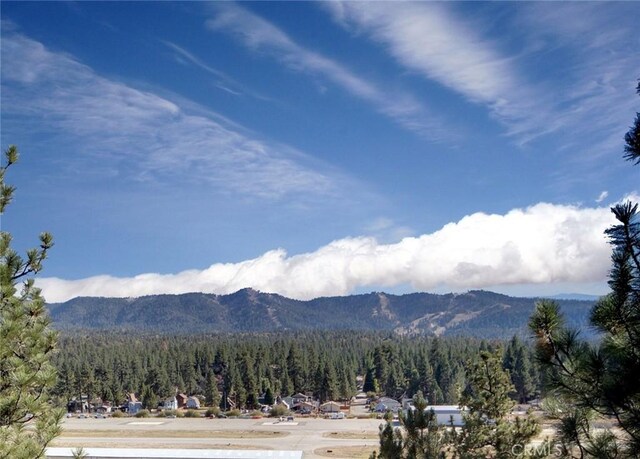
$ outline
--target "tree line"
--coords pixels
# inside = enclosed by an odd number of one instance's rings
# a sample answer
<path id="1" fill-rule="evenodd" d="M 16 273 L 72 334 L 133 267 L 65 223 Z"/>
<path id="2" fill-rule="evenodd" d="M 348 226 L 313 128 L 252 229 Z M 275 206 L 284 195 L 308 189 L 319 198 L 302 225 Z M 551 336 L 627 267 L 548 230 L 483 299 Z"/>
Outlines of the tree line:
<path id="1" fill-rule="evenodd" d="M 259 408 L 259 397 L 267 395 L 267 402 L 278 396 L 285 397 L 299 392 L 312 395 L 320 401 L 350 399 L 359 389 L 399 399 L 403 395 L 411 397 L 420 390 L 431 404 L 456 404 L 466 384 L 465 362 L 481 351 L 494 351 L 499 349 L 503 356 L 502 367 L 509 370 L 515 387 L 513 397 L 524 403 L 539 391 L 540 376 L 533 361 L 533 348 L 516 337 L 506 343 L 461 337 L 442 338 L 425 336 L 404 337 L 384 332 L 307 331 L 284 334 L 222 334 L 187 336 L 183 335 L 169 336 L 96 333 L 59 337 L 59 351 L 52 360 L 58 371 L 58 381 L 52 392 L 62 404 L 76 396 L 99 397 L 116 405 L 120 405 L 128 393 L 138 394 L 146 408 L 155 408 L 159 401 L 178 392 L 203 396 L 209 406 L 216 400 L 224 407 L 229 400 L 239 408 Z M 358 384 L 358 375 L 364 379 Z"/>

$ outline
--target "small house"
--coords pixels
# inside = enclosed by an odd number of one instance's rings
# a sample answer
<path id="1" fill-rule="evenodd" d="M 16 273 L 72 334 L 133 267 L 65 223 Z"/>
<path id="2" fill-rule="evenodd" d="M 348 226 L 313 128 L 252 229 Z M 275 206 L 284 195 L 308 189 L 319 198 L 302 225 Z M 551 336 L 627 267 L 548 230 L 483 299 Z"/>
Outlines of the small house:
<path id="1" fill-rule="evenodd" d="M 296 410 L 301 414 L 310 414 L 316 412 L 318 408 L 318 402 L 303 402 L 296 405 Z"/>
<path id="2" fill-rule="evenodd" d="M 191 396 L 187 398 L 186 404 L 186 408 L 189 409 L 199 409 L 200 407 L 200 401 L 197 397 L 193 396 Z"/>
<path id="3" fill-rule="evenodd" d="M 430 405 L 426 407 L 426 410 L 433 410 L 436 415 L 437 420 L 438 424 L 445 425 L 451 425 L 452 420 L 454 426 L 461 426 L 464 424 L 462 414 L 467 408 L 462 408 L 456 405 Z"/>
<path id="4" fill-rule="evenodd" d="M 293 403 L 294 406 L 300 403 L 306 402 L 311 400 L 311 397 L 301 393 L 298 393 L 291 396 Z"/>
<path id="5" fill-rule="evenodd" d="M 137 400 L 137 399 L 134 393 L 131 393 L 127 394 L 127 401 L 125 407 L 127 408 L 125 408 L 128 413 L 133 415 L 137 413 L 142 409 L 142 402 Z"/>
<path id="6" fill-rule="evenodd" d="M 337 402 L 331 401 L 330 401 L 320 405 L 320 411 L 323 413 L 335 413 L 340 412 L 340 406 Z"/>
<path id="7" fill-rule="evenodd" d="M 163 409 L 168 410 L 176 410 L 178 406 L 177 398 L 174 396 L 166 399 L 161 403 Z"/>
<path id="8" fill-rule="evenodd" d="M 453 422 L 453 426 L 459 427 L 464 425 L 463 414 L 466 410 L 466 408 L 462 408 L 456 405 L 430 405 L 425 408 L 425 412 L 432 410 L 436 416 L 436 420 L 439 425 L 445 425 L 450 426 Z M 416 410 L 415 406 L 411 405 L 404 412 Z"/>
<path id="9" fill-rule="evenodd" d="M 180 393 L 176 395 L 177 403 L 177 407 L 180 408 L 184 408 L 187 404 L 188 396 L 182 393 Z"/>
<path id="10" fill-rule="evenodd" d="M 399 402 L 395 400 L 388 397 L 382 397 L 375 403 L 374 411 L 378 413 L 384 413 L 389 411 L 394 413 L 401 410 L 402 406 Z"/>

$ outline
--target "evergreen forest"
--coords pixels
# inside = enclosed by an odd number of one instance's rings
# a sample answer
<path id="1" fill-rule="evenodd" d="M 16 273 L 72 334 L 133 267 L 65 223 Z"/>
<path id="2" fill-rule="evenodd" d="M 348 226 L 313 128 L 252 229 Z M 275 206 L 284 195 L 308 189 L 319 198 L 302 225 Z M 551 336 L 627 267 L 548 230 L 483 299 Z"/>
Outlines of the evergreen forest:
<path id="1" fill-rule="evenodd" d="M 456 404 L 467 383 L 466 367 L 482 350 L 502 353 L 502 367 L 509 370 L 515 390 L 511 397 L 522 403 L 536 396 L 540 380 L 534 361 L 533 348 L 515 336 L 508 342 L 480 340 L 475 338 L 414 336 L 410 338 L 387 332 L 308 331 L 302 332 L 258 334 L 222 334 L 187 336 L 93 333 L 62 335 L 59 342 L 60 350 L 53 359 L 60 375 L 53 392 L 60 405 L 84 395 L 120 406 L 128 393 L 136 394 L 146 408 L 156 408 L 158 402 L 179 392 L 200 396 L 207 406 L 218 405 L 223 409 L 232 403 L 236 408 L 259 409 L 259 398 L 273 399 L 302 392 L 322 401 L 349 399 L 361 390 L 398 399 L 403 396 L 411 397 L 421 391 L 429 404 Z"/>

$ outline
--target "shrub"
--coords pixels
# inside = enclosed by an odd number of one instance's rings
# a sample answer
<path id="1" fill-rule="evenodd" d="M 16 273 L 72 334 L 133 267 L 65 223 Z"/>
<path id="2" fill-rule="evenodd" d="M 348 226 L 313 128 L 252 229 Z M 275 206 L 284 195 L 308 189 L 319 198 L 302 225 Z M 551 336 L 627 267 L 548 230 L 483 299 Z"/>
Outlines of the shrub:
<path id="1" fill-rule="evenodd" d="M 200 413 L 198 411 L 191 409 L 190 409 L 185 412 L 184 416 L 188 418 L 193 418 L 200 417 Z"/>
<path id="2" fill-rule="evenodd" d="M 125 415 L 122 411 L 118 410 L 117 410 L 113 412 L 111 416 L 115 418 L 121 418 L 125 416 Z"/>
<path id="3" fill-rule="evenodd" d="M 145 418 L 150 416 L 150 414 L 149 410 L 145 409 L 141 409 L 143 410 L 139 410 L 135 415 L 136 418 Z"/>
<path id="4" fill-rule="evenodd" d="M 217 417 L 220 412 L 220 408 L 218 407 L 211 407 L 206 410 L 205 415 L 207 417 Z"/>
<path id="5" fill-rule="evenodd" d="M 270 417 L 278 417 L 283 416 L 288 414 L 290 412 L 284 406 L 280 405 L 276 405 L 271 409 L 270 413 Z"/>
<path id="6" fill-rule="evenodd" d="M 259 417 L 263 417 L 263 413 L 262 412 L 258 410 L 255 410 L 251 412 L 250 415 L 252 418 Z"/>
<path id="7" fill-rule="evenodd" d="M 240 410 L 236 409 L 235 409 L 228 411 L 227 414 L 228 417 L 239 417 L 241 413 Z"/>

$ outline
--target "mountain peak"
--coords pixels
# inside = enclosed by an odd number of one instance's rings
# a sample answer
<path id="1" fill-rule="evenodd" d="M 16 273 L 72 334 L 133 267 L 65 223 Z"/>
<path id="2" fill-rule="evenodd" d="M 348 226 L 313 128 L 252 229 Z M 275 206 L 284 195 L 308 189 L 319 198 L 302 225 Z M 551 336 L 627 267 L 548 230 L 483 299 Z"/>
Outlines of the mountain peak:
<path id="1" fill-rule="evenodd" d="M 517 298 L 482 290 L 472 291 L 466 293 L 441 295 L 425 293 L 393 295 L 382 292 L 301 301 L 248 288 L 227 295 L 215 295 L 196 293 L 177 295 L 154 295 L 138 298 L 76 298 L 65 303 L 48 305 L 55 328 L 63 330 L 82 328 L 101 330 L 117 329 L 174 333 L 234 332 L 265 332 L 281 330 L 336 329 L 371 330 L 385 330 L 411 334 L 464 335 L 488 338 L 504 338 L 517 334 L 528 337 L 527 321 L 534 309 L 536 298 Z M 590 308 L 583 301 L 569 300 L 558 300 L 570 325 L 585 329 Z"/>

